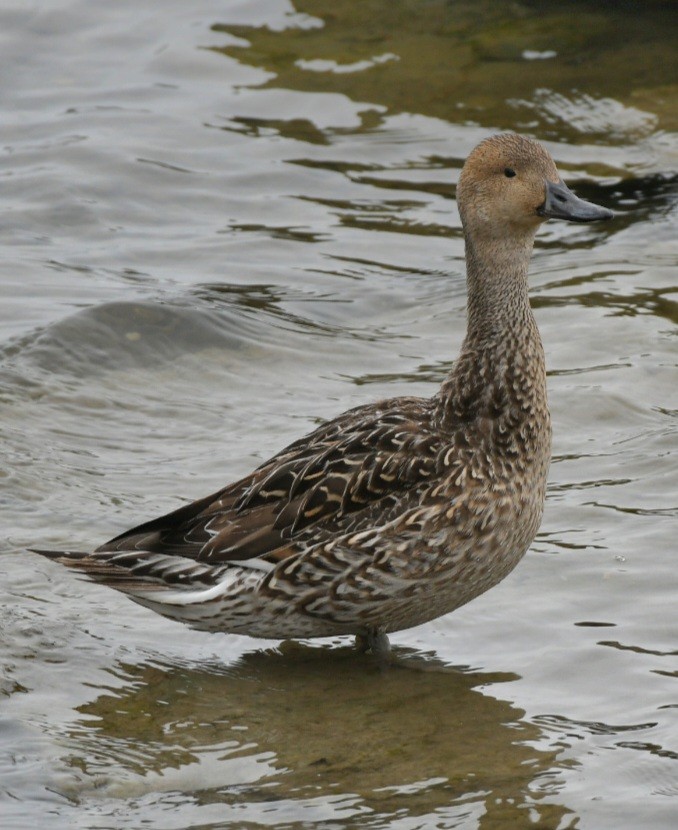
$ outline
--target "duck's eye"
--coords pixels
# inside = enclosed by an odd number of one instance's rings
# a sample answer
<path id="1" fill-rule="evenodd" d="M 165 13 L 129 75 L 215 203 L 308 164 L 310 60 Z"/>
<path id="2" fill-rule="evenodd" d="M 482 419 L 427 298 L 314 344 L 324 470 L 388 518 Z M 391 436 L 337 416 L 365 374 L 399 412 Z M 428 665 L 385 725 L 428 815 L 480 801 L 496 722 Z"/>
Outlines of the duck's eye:
<path id="1" fill-rule="evenodd" d="M 507 166 L 504 170 L 504 174 L 507 178 L 511 178 L 516 176 L 516 173 L 514 169 Z"/>

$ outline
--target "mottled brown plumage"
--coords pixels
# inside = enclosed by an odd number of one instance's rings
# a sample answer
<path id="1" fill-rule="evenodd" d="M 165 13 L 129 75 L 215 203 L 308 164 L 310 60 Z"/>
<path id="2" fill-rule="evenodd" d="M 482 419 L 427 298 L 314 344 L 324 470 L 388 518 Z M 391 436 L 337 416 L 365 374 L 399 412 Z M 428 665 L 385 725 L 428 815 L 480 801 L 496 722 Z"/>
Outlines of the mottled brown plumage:
<path id="1" fill-rule="evenodd" d="M 417 625 L 459 607 L 502 580 L 524 555 L 540 525 L 550 456 L 550 428 L 543 349 L 528 298 L 527 271 L 536 229 L 548 217 L 585 221 L 610 217 L 612 213 L 578 199 L 562 183 L 551 157 L 537 142 L 515 134 L 488 138 L 473 151 L 462 170 L 457 193 L 466 242 L 468 294 L 468 330 L 459 358 L 438 393 L 431 398 L 394 398 L 350 410 L 291 445 L 243 479 L 210 496 L 126 532 L 91 553 L 47 552 L 50 556 L 124 592 L 155 611 L 198 628 L 275 638 L 357 634 L 370 646 L 385 648 L 385 633 Z"/>

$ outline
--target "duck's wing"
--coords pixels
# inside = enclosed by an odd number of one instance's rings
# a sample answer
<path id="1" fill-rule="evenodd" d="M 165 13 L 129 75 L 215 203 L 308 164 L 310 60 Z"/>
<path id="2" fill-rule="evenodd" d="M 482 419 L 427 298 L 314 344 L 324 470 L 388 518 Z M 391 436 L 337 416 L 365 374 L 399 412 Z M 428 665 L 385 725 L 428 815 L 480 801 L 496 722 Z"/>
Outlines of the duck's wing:
<path id="1" fill-rule="evenodd" d="M 415 501 L 434 473 L 443 440 L 432 427 L 432 401 L 418 398 L 399 398 L 350 410 L 287 448 L 246 477 L 216 493 L 121 534 L 99 548 L 97 552 L 136 551 L 183 557 L 213 565 L 250 561 L 269 567 L 294 553 L 347 532 L 355 532 L 381 524 Z"/>

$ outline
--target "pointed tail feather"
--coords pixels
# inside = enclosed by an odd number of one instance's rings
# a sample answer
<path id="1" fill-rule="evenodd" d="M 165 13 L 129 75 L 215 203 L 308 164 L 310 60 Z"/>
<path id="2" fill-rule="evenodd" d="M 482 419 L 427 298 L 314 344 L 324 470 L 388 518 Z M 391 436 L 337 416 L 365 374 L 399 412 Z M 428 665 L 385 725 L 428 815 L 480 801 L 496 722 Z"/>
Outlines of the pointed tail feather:
<path id="1" fill-rule="evenodd" d="M 177 591 L 193 591 L 199 588 L 211 587 L 218 583 L 225 570 L 223 566 L 206 565 L 183 557 L 140 551 L 119 551 L 91 552 L 32 549 L 32 551 L 79 571 L 85 576 L 97 582 L 131 595 L 166 590 Z"/>
<path id="2" fill-rule="evenodd" d="M 122 592 L 138 603 L 163 616 L 185 623 L 194 628 L 210 631 L 229 630 L 222 615 L 223 602 L 231 590 L 241 591 L 245 588 L 254 588 L 262 576 L 261 570 L 223 565 L 210 565 L 181 557 L 141 551 L 103 551 L 93 552 L 32 550 L 34 552 L 78 570 L 83 576 Z M 243 623 L 236 613 L 234 619 L 242 630 Z"/>

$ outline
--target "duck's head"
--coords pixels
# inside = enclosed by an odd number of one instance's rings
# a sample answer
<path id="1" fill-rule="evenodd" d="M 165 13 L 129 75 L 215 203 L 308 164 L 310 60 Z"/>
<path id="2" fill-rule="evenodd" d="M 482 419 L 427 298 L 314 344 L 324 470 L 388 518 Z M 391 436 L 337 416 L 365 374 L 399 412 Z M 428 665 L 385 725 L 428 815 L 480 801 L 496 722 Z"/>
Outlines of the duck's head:
<path id="1" fill-rule="evenodd" d="M 587 222 L 612 218 L 612 211 L 579 198 L 564 184 L 550 155 L 536 140 L 516 134 L 500 134 L 487 139 L 477 146 L 469 156 L 462 170 L 457 190 L 458 205 L 465 230 L 479 236 L 500 237 L 509 235 L 532 236 L 539 225 L 551 217 L 576 222 Z"/>

